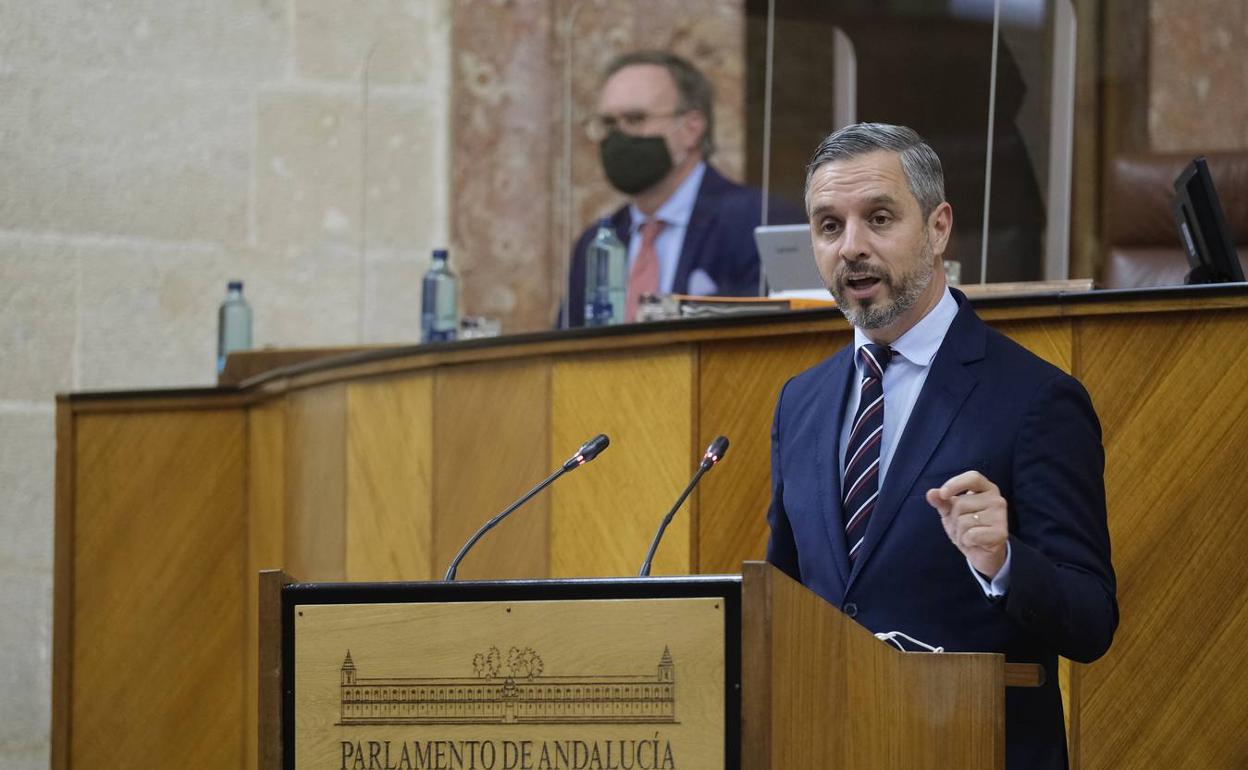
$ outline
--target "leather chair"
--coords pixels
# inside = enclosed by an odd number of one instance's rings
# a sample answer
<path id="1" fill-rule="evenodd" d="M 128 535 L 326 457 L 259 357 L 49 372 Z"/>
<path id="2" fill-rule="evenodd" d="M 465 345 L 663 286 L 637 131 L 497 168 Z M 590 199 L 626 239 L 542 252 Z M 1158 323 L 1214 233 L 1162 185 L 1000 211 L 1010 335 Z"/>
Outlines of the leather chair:
<path id="1" fill-rule="evenodd" d="M 1175 179 L 1197 153 L 1123 155 L 1115 158 L 1110 168 L 1105 226 L 1106 249 L 1099 285 L 1104 288 L 1131 288 L 1182 285 L 1189 267 L 1171 211 Z M 1240 260 L 1248 276 L 1248 174 L 1248 152 L 1206 154 L 1210 171 L 1225 213 L 1228 228 L 1239 252 Z"/>

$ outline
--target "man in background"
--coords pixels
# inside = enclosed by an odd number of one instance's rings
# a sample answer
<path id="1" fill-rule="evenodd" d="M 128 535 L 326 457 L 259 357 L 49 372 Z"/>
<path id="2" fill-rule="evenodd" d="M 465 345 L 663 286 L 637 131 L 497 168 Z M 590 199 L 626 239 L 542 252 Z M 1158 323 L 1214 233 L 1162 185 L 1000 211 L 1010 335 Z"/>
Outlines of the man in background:
<path id="1" fill-rule="evenodd" d="M 727 180 L 708 162 L 715 149 L 712 87 L 703 74 L 685 59 L 663 51 L 641 51 L 618 56 L 606 69 L 593 126 L 605 175 L 612 186 L 629 197 L 629 202 L 611 215 L 610 222 L 627 251 L 629 264 L 626 320 L 633 321 L 638 299 L 645 294 L 672 293 L 729 296 L 754 296 L 759 290 L 759 258 L 752 233 L 762 216 L 762 193 Z M 592 227 L 583 232 L 572 249 L 567 296 L 568 326 L 584 325 L 586 251 L 598 228 Z M 794 221 L 791 212 L 779 216 L 778 221 Z"/>
<path id="2" fill-rule="evenodd" d="M 772 496 L 767 559 L 874 633 L 899 631 L 918 641 L 950 651 L 1003 653 L 1009 661 L 1042 664 L 1047 677 L 1041 688 L 1007 688 L 1005 726 L 1008 769 L 1067 767 L 1057 656 L 1088 663 L 1107 651 L 1119 620 L 1106 517 L 1100 425 L 1087 392 L 1075 379 L 988 327 L 977 317 L 963 294 L 946 286 L 941 262 L 954 224 L 938 156 L 912 129 L 860 123 L 834 132 L 821 143 L 808 167 L 806 201 L 816 262 L 824 280 L 854 329 L 854 344 L 787 382 L 777 403 L 772 438 Z"/>

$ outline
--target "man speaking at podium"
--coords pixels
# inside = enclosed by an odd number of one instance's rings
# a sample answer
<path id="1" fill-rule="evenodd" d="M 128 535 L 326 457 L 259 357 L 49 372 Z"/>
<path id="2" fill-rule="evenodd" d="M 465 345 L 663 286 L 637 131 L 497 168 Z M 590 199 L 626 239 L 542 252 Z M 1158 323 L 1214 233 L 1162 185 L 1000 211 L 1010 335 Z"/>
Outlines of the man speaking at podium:
<path id="1" fill-rule="evenodd" d="M 1089 663 L 1107 651 L 1119 620 L 1106 519 L 1100 427 L 1088 394 L 1076 380 L 983 324 L 962 293 L 947 287 L 941 263 L 953 225 L 940 160 L 911 128 L 860 123 L 838 130 L 820 144 L 809 167 L 805 194 L 815 256 L 822 277 L 855 330 L 853 345 L 785 383 L 773 423 L 769 561 L 875 633 L 895 631 L 949 651 L 1004 653 L 1009 661 L 1041 663 L 1047 673 L 1043 687 L 1006 690 L 1007 768 L 1065 768 L 1067 762 L 1056 657 Z"/>

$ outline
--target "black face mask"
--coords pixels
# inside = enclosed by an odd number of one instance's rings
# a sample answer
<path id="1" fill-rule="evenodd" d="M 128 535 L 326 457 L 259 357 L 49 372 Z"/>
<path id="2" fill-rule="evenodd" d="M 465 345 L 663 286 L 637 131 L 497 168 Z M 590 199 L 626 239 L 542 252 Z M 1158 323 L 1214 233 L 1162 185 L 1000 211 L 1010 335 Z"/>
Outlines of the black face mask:
<path id="1" fill-rule="evenodd" d="M 631 196 L 651 188 L 665 177 L 672 169 L 673 162 L 665 140 L 662 136 L 631 136 L 613 129 L 600 144 L 600 157 L 606 175 L 611 185 L 621 192 Z"/>

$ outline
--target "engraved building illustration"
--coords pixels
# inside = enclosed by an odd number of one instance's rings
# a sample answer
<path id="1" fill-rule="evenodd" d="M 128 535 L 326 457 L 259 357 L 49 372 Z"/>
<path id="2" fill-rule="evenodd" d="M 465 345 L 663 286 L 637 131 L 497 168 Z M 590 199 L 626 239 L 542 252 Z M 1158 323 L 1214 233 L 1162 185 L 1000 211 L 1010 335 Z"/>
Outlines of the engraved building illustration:
<path id="1" fill-rule="evenodd" d="M 589 723 L 638 724 L 675 723 L 675 666 L 669 650 L 665 647 L 654 674 L 624 675 L 542 676 L 543 662 L 534 651 L 511 649 L 505 666 L 496 647 L 474 658 L 476 676 L 457 678 L 360 678 L 349 650 L 341 667 L 341 725 L 412 724 Z"/>

